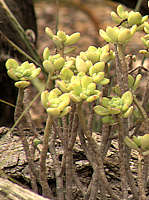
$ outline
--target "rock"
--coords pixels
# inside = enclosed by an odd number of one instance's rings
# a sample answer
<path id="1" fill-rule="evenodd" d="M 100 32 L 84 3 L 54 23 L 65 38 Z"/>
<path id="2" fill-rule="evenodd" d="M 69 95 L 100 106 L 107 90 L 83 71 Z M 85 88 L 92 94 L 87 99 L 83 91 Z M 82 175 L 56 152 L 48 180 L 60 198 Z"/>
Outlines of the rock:
<path id="1" fill-rule="evenodd" d="M 51 200 L 46 198 L 45 198 L 38 195 L 34 193 L 29 190 L 25 189 L 22 187 L 18 185 L 13 183 L 10 181 L 3 178 L 0 178 L 0 199 L 7 200 L 26 200 L 30 199 L 31 200 Z"/>

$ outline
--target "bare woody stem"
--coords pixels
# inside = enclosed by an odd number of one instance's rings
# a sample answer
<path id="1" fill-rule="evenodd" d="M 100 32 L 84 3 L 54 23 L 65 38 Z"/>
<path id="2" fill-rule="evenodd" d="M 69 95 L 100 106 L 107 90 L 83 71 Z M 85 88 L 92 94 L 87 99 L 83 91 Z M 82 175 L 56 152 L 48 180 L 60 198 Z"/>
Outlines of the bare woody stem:
<path id="1" fill-rule="evenodd" d="M 19 88 L 18 93 L 18 95 L 16 105 L 14 116 L 14 120 L 16 121 L 19 117 L 20 115 L 21 112 L 22 114 L 23 106 L 24 92 L 24 88 Z"/>
<path id="2" fill-rule="evenodd" d="M 60 173 L 61 169 L 61 168 L 58 156 L 55 149 L 55 146 L 56 134 L 57 136 L 56 131 L 52 131 L 52 136 L 50 140 L 49 148 L 53 161 L 54 166 L 55 168 L 56 184 L 56 190 L 57 200 L 64 200 L 64 192 L 63 177 Z"/>
<path id="3" fill-rule="evenodd" d="M 51 133 L 52 119 L 50 115 L 49 114 L 46 122 L 46 125 L 44 133 L 43 142 L 43 146 L 40 157 L 40 181 L 42 188 L 43 196 L 45 197 L 52 198 L 53 196 L 50 188 L 48 184 L 46 167 L 46 161 L 48 149 L 48 144 Z"/>
<path id="4" fill-rule="evenodd" d="M 67 147 L 66 154 L 66 200 L 71 200 L 72 198 L 72 186 L 73 178 L 72 174 L 73 170 L 72 172 L 73 166 L 73 158 L 72 149 L 68 149 L 68 145 Z"/>
<path id="5" fill-rule="evenodd" d="M 97 144 L 93 138 L 92 137 L 90 133 L 91 132 L 86 129 L 86 124 L 84 119 L 85 119 L 82 109 L 82 103 L 78 104 L 77 111 L 79 119 L 79 120 L 81 127 L 81 133 L 79 134 L 83 135 L 80 137 L 84 137 L 82 136 L 85 135 L 88 141 L 89 147 L 94 155 L 94 162 L 91 161 L 93 160 L 90 160 L 91 164 L 92 164 L 95 171 L 97 170 L 99 172 L 97 173 L 100 178 L 99 178 L 102 182 L 104 186 L 107 191 L 111 196 L 112 198 L 116 200 L 120 200 L 120 199 L 114 192 L 110 186 L 108 182 L 104 171 L 104 167 L 101 153 Z M 93 157 L 93 154 L 92 155 Z"/>
<path id="6" fill-rule="evenodd" d="M 116 73 L 117 83 L 120 87 L 122 93 L 126 92 L 128 89 L 128 72 L 127 65 L 125 59 L 124 50 L 124 46 L 119 44 L 116 45 L 115 43 L 114 48 L 114 49 L 116 57 Z"/>
<path id="7" fill-rule="evenodd" d="M 70 136 L 68 130 L 68 128 L 67 119 L 65 115 L 62 119 L 63 129 L 63 136 L 65 141 L 64 142 L 64 146 L 65 160 L 65 164 L 66 180 L 66 197 L 65 195 L 66 200 L 71 200 L 72 198 L 72 179 L 73 181 L 72 170 L 73 160 L 72 149 L 69 149 L 68 146 L 69 138 Z"/>
<path id="8" fill-rule="evenodd" d="M 121 67 L 121 74 L 122 80 L 121 80 L 123 85 L 122 85 L 123 87 L 121 88 L 123 92 L 126 92 L 128 89 L 128 72 L 127 65 L 125 60 L 124 47 L 123 45 L 119 44 L 118 43 L 117 48 L 118 54 Z"/>
<path id="9" fill-rule="evenodd" d="M 22 143 L 26 157 L 29 167 L 30 172 L 30 176 L 32 179 L 32 187 L 34 191 L 38 191 L 37 190 L 36 180 L 38 179 L 38 173 L 36 169 L 34 164 L 34 160 L 32 158 L 28 142 L 25 135 L 23 130 L 25 121 L 26 121 L 24 116 L 23 116 L 18 125 L 18 129 Z M 24 93 L 24 88 L 19 88 L 18 92 L 18 96 L 16 105 L 14 117 L 15 121 L 18 120 L 18 119 L 22 113 L 24 109 L 23 105 Z"/>
<path id="10" fill-rule="evenodd" d="M 122 196 L 123 194 L 122 199 L 123 200 L 127 200 L 128 198 L 127 183 L 127 175 L 126 168 L 127 158 L 126 147 L 123 141 L 124 141 L 125 134 L 124 127 L 124 119 L 123 119 L 119 117 L 119 130 L 118 135 L 119 151 L 120 167 L 121 182 Z"/>
<path id="11" fill-rule="evenodd" d="M 120 164 L 121 183 L 122 195 L 123 193 L 122 199 L 124 200 L 128 199 L 127 184 L 127 176 L 126 168 L 128 168 L 129 158 L 128 153 L 128 149 L 125 145 L 123 141 L 124 141 L 124 137 L 128 135 L 128 121 L 127 119 L 123 119 L 119 116 L 118 118 L 119 122 L 119 136 L 118 140 L 119 144 Z M 116 72 L 117 84 L 119 85 L 122 94 L 128 90 L 128 72 L 127 65 L 125 60 L 124 49 L 124 45 L 119 44 L 115 44 L 114 47 L 116 58 Z"/>
<path id="12" fill-rule="evenodd" d="M 139 194 L 139 200 L 146 200 L 147 198 L 145 193 L 144 180 L 143 182 L 144 176 L 143 171 L 142 160 L 142 156 L 139 152 L 138 157 L 138 180 Z"/>
<path id="13" fill-rule="evenodd" d="M 66 131 L 67 135 L 66 137 L 67 139 L 67 145 L 65 151 L 66 149 L 66 199 L 68 200 L 72 199 L 72 187 L 73 179 L 78 182 L 79 184 L 79 180 L 77 181 L 77 176 L 75 176 L 75 168 L 73 168 L 73 148 L 76 141 L 78 125 L 78 117 L 76 113 L 77 112 L 73 112 L 74 115 L 72 124 L 72 128 L 71 132 Z"/>

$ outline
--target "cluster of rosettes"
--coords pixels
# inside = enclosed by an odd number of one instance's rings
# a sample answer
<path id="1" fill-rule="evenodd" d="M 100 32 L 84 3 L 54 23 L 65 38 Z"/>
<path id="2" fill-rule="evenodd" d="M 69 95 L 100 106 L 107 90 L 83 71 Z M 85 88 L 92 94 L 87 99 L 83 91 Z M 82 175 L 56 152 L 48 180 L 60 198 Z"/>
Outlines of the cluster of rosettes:
<path id="1" fill-rule="evenodd" d="M 149 134 L 146 134 L 142 136 L 133 136 L 133 137 L 131 140 L 127 135 L 125 138 L 125 140 L 124 140 L 127 145 L 128 146 L 133 149 L 138 150 L 136 151 L 141 152 L 145 157 L 145 155 L 149 155 Z"/>
<path id="2" fill-rule="evenodd" d="M 60 80 L 61 78 L 64 82 L 70 80 L 73 75 L 76 75 L 81 72 L 91 77 L 93 81 L 94 82 L 101 85 L 105 85 L 109 83 L 109 79 L 105 78 L 104 68 L 106 63 L 114 58 L 114 54 L 112 50 L 109 49 L 109 45 L 105 45 L 105 46 L 101 48 L 97 48 L 93 46 L 90 46 L 86 52 L 80 52 L 80 55 L 75 58 L 66 58 L 66 61 L 63 68 L 60 73 Z"/>
<path id="3" fill-rule="evenodd" d="M 80 33 L 76 32 L 78 33 L 73 33 L 72 35 L 68 35 L 64 32 L 62 31 L 58 31 L 56 35 L 54 34 L 50 28 L 46 27 L 45 31 L 49 37 L 54 43 L 58 49 L 62 49 L 62 48 L 70 46 L 75 44 L 80 38 Z"/>
<path id="4" fill-rule="evenodd" d="M 43 68 L 44 66 L 45 71 L 51 74 L 52 74 L 57 71 L 60 71 L 64 65 L 65 63 L 65 62 L 64 58 L 59 55 L 61 54 L 51 55 L 50 56 L 50 51 L 48 47 L 47 46 L 44 50 L 43 55 L 43 60 L 44 58 L 43 64 Z"/>
<path id="5" fill-rule="evenodd" d="M 6 63 L 7 72 L 10 78 L 11 78 L 16 81 L 15 84 L 16 87 L 20 88 L 24 88 L 30 85 L 30 80 L 32 80 L 37 77 L 40 73 L 41 69 L 40 68 L 36 68 L 34 64 L 33 63 L 29 63 L 28 61 L 25 62 L 20 65 L 19 64 L 15 59 L 8 59 Z"/>
<path id="6" fill-rule="evenodd" d="M 116 44 L 127 44 L 128 42 L 133 36 L 137 29 L 137 27 L 138 26 L 134 25 L 129 29 L 124 27 L 113 27 L 107 26 L 106 31 L 105 31 L 101 29 L 99 33 L 100 33 L 100 35 L 106 42 L 110 42 Z"/>
<path id="7" fill-rule="evenodd" d="M 101 29 L 100 32 L 101 37 L 107 42 L 109 42 L 117 44 L 127 44 L 130 39 L 132 38 L 136 31 L 144 30 L 143 29 L 144 27 L 147 20 L 148 20 L 148 16 L 141 17 L 143 16 L 138 12 L 130 11 L 131 12 L 126 11 L 122 5 L 119 5 L 117 8 L 117 13 L 113 12 L 111 12 L 112 20 L 121 25 L 118 27 L 113 27 L 107 26 L 106 31 L 105 31 Z"/>
<path id="8" fill-rule="evenodd" d="M 144 22 L 148 20 L 148 15 L 141 17 L 143 16 L 139 13 L 141 12 L 130 11 L 129 13 L 127 10 L 126 11 L 122 5 L 119 5 L 117 8 L 117 13 L 113 12 L 112 10 L 111 15 L 113 21 L 119 24 L 122 23 L 121 26 L 128 27 L 135 25 L 137 25 L 137 30 L 143 30 L 144 26 Z"/>
<path id="9" fill-rule="evenodd" d="M 97 84 L 93 83 L 92 78 L 86 75 L 82 72 L 79 72 L 77 76 L 73 76 L 69 85 L 70 95 L 70 97 L 74 102 L 78 103 L 85 100 L 85 101 L 90 102 L 95 101 L 101 94 L 102 93 L 98 90 L 96 90 L 96 85 Z"/>
<path id="10" fill-rule="evenodd" d="M 94 111 L 99 115 L 104 117 L 102 119 L 103 123 L 111 123 L 111 124 L 115 122 L 114 117 L 114 115 L 121 115 L 121 117 L 126 118 L 127 118 L 131 115 L 133 110 L 133 106 L 131 106 L 131 105 L 133 101 L 133 96 L 131 92 L 130 91 L 126 91 L 121 97 L 114 97 L 110 98 L 104 97 L 100 100 L 100 105 L 95 106 L 94 109 Z"/>
<path id="11" fill-rule="evenodd" d="M 105 77 L 105 66 L 108 67 L 108 62 L 112 60 L 115 56 L 112 50 L 110 50 L 109 44 L 108 44 L 101 48 L 97 48 L 91 45 L 85 52 L 81 52 L 77 57 L 66 57 L 65 59 L 58 54 L 51 56 L 48 48 L 45 49 L 43 55 L 44 60 L 43 65 L 46 71 L 50 73 L 51 77 L 55 77 L 56 87 L 60 89 L 55 91 L 61 91 L 60 97 L 56 96 L 57 100 L 50 95 L 51 92 L 53 95 L 53 90 L 50 92 L 46 91 L 42 92 L 42 102 L 48 113 L 54 116 L 60 117 L 63 116 L 69 112 L 70 108 L 68 105 L 70 100 L 76 103 L 79 103 L 84 101 L 88 102 L 92 102 L 98 99 L 101 99 L 100 105 L 94 107 L 94 111 L 99 115 L 103 116 L 103 122 L 110 123 L 114 121 L 113 116 L 118 114 L 125 118 L 129 117 L 133 110 L 133 106 L 131 106 L 133 99 L 132 93 L 129 91 L 123 94 L 121 98 L 119 97 L 114 97 L 111 99 L 105 97 L 101 98 L 101 91 L 96 87 L 98 86 L 100 87 L 109 83 L 109 79 Z M 59 107 L 63 95 L 66 95 L 69 99 L 68 104 L 64 104 L 67 109 L 61 106 Z M 136 80 L 133 80 L 133 77 L 130 77 L 130 81 L 131 88 L 136 88 Z M 62 34 L 65 34 L 59 31 L 56 36 L 57 37 Z M 54 38 L 53 33 L 50 32 L 51 38 Z M 65 112 L 63 113 L 62 107 Z M 132 32 L 134 28 L 133 26 Z M 51 103 L 56 102 L 58 103 Z"/>
<path id="12" fill-rule="evenodd" d="M 85 61 L 89 60 L 90 62 L 91 60 L 92 64 L 94 64 L 100 61 L 100 62 L 104 62 L 106 63 L 111 60 L 115 58 L 115 55 L 113 51 L 111 50 L 110 49 L 109 44 L 105 45 L 106 46 L 96 48 L 95 46 L 90 46 L 87 51 L 83 52 L 80 53 L 80 57 Z"/>
<path id="13" fill-rule="evenodd" d="M 49 92 L 47 90 L 42 92 L 41 97 L 41 101 L 47 112 L 48 113 L 52 116 L 55 117 L 62 117 L 68 113 L 71 109 L 70 105 L 69 107 L 70 99 L 70 95 L 67 93 L 62 94 L 62 92 L 57 88 L 54 89 Z"/>
<path id="14" fill-rule="evenodd" d="M 70 99 L 76 103 L 84 101 L 91 102 L 97 100 L 101 95 L 101 91 L 97 90 L 97 85 L 105 85 L 109 83 L 109 79 L 105 77 L 105 73 L 104 71 L 106 63 L 113 59 L 115 56 L 112 50 L 110 50 L 109 45 L 105 45 L 105 46 L 101 48 L 97 48 L 91 45 L 86 52 L 81 52 L 79 56 L 75 57 L 68 57 L 64 58 L 58 54 L 52 56 L 49 49 L 45 48 L 43 55 L 43 60 L 44 58 L 43 65 L 44 69 L 48 72 L 52 79 L 56 79 L 56 86 L 64 93 L 69 94 Z M 65 43 L 63 39 L 65 35 L 71 45 L 75 43 L 79 39 L 74 39 L 76 36 L 76 34 L 72 34 L 72 35 L 68 37 L 62 31 L 58 31 L 57 35 L 54 35 L 49 28 L 46 28 L 46 31 L 52 40 L 59 37 L 63 42 L 63 46 L 68 45 L 68 41 Z M 48 107 L 51 108 L 51 104 L 47 103 Z M 71 43 L 70 42 L 73 39 Z M 47 99 L 48 102 L 48 98 Z"/>

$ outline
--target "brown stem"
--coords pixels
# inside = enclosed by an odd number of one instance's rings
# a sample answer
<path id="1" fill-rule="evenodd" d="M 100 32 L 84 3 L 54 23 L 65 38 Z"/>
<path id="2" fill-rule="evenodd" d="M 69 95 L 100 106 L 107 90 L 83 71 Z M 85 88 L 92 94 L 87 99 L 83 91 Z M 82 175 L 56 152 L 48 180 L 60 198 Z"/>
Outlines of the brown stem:
<path id="1" fill-rule="evenodd" d="M 130 170 L 130 166 L 128 161 L 126 164 L 126 171 L 128 179 L 128 180 L 131 190 L 133 194 L 133 198 L 134 200 L 138 200 L 138 195 L 139 197 L 138 193 L 138 189 L 137 189 L 135 181 L 133 176 Z"/>
<path id="2" fill-rule="evenodd" d="M 139 110 L 143 118 L 144 119 L 140 122 L 138 122 L 138 124 L 136 126 L 134 134 L 136 135 L 142 124 L 143 122 L 144 124 L 145 132 L 148 132 L 149 130 L 149 124 L 148 126 L 149 122 L 148 116 L 145 110 L 145 105 L 144 101 L 142 106 L 141 104 L 137 99 L 135 95 L 133 95 L 133 99 L 135 104 Z"/>
<path id="3" fill-rule="evenodd" d="M 127 180 L 126 165 L 127 160 L 126 159 L 126 149 L 125 149 L 126 147 L 124 143 L 124 139 L 125 135 L 123 123 L 124 120 L 120 118 L 119 119 L 119 131 L 118 136 L 119 148 L 119 152 L 120 168 L 121 182 L 122 198 L 123 200 L 127 200 L 128 198 L 127 184 Z"/>
<path id="4" fill-rule="evenodd" d="M 138 180 L 139 194 L 139 200 L 146 200 L 147 198 L 145 192 L 144 181 L 144 177 L 142 163 L 142 156 L 139 152 L 138 157 Z"/>
<path id="5" fill-rule="evenodd" d="M 63 124 L 63 132 L 65 140 L 64 148 L 64 152 L 66 157 L 65 158 L 66 177 L 66 200 L 71 200 L 72 198 L 72 185 L 73 179 L 72 174 L 73 158 L 72 149 L 68 148 L 69 139 L 70 137 L 70 133 L 68 131 L 67 118 L 64 116 L 62 120 Z"/>
<path id="6" fill-rule="evenodd" d="M 55 119 L 53 122 L 53 128 L 56 134 L 60 139 L 62 143 L 63 148 L 65 144 L 65 139 L 63 133 L 63 132 L 59 126 L 58 125 L 58 120 L 56 121 Z M 64 174 L 65 170 L 66 156 L 65 150 L 62 158 L 61 167 L 59 173 L 58 177 L 59 176 L 62 176 Z"/>
<path id="7" fill-rule="evenodd" d="M 73 153 L 72 153 L 74 145 L 76 140 L 77 134 L 78 122 L 77 124 L 78 120 L 78 117 L 76 113 L 74 113 L 73 121 L 72 126 L 71 134 L 70 137 L 68 132 L 67 135 L 67 140 L 68 140 L 66 152 L 66 162 L 65 160 L 66 164 L 66 198 L 67 200 L 71 200 L 72 198 L 72 186 L 73 178 L 71 174 L 73 173 Z"/>
<path id="8" fill-rule="evenodd" d="M 68 128 L 67 117 L 65 115 L 62 119 L 62 123 L 63 131 L 63 136 L 65 137 L 68 132 Z M 66 132 L 67 132 L 67 133 L 66 134 Z M 66 141 L 65 140 L 65 142 L 66 142 Z"/>
<path id="9" fill-rule="evenodd" d="M 72 128 L 73 121 L 74 117 L 74 115 L 76 108 L 76 104 L 72 103 L 71 105 L 71 109 L 72 108 L 70 113 L 69 114 L 69 119 L 68 117 L 69 125 L 68 131 L 71 132 Z"/>
<path id="10" fill-rule="evenodd" d="M 36 180 L 39 178 L 38 173 L 38 172 L 35 166 L 34 161 L 32 158 L 30 150 L 28 141 L 27 140 L 24 132 L 23 131 L 24 125 L 23 127 L 20 123 L 19 128 L 21 129 L 19 130 L 20 136 L 24 150 L 27 162 L 28 162 L 29 167 L 30 175 L 32 186 L 34 192 L 37 192 L 37 185 Z"/>
<path id="11" fill-rule="evenodd" d="M 66 164 L 66 154 L 65 151 L 62 158 L 61 167 L 60 176 L 64 175 Z"/>
<path id="12" fill-rule="evenodd" d="M 98 174 L 102 182 L 102 183 L 107 191 L 111 196 L 112 198 L 116 200 L 120 200 L 120 198 L 115 194 L 107 180 L 104 170 L 103 159 L 102 161 L 101 153 L 100 153 L 98 145 L 92 137 L 89 131 L 86 130 L 86 126 L 84 118 L 85 118 L 83 113 L 82 110 L 82 104 L 79 104 L 78 106 L 78 110 L 77 110 L 79 118 L 79 121 L 81 125 L 81 131 L 80 135 L 85 135 L 88 141 L 89 146 L 88 146 L 91 150 L 91 154 L 94 158 L 93 157 L 94 161 L 93 163 L 90 159 L 90 161 L 95 171 L 98 170 Z M 86 151 L 89 152 L 89 149 Z"/>
<path id="13" fill-rule="evenodd" d="M 24 131 L 23 132 L 25 121 L 26 123 L 25 117 L 22 117 L 22 118 L 19 123 L 18 125 L 18 129 L 19 133 L 22 143 L 26 157 L 29 167 L 30 174 L 32 185 L 33 191 L 37 192 L 37 188 L 36 179 L 38 179 L 38 173 L 36 169 L 34 164 L 34 160 L 32 156 L 31 155 L 31 154 L 28 141 L 27 141 Z M 14 117 L 15 121 L 19 118 L 22 113 L 24 109 L 23 103 L 24 95 L 24 88 L 19 88 L 18 92 L 18 96 L 16 106 Z"/>
<path id="14" fill-rule="evenodd" d="M 46 161 L 48 149 L 48 145 L 49 139 L 51 132 L 52 119 L 50 115 L 49 114 L 46 122 L 46 125 L 44 133 L 43 141 L 43 145 L 40 157 L 40 183 L 42 187 L 42 192 L 44 197 L 52 198 L 53 196 L 50 188 L 48 184 L 46 168 Z"/>
<path id="15" fill-rule="evenodd" d="M 119 55 L 119 60 L 121 67 L 121 77 L 119 77 L 123 79 L 121 81 L 123 85 L 121 89 L 123 93 L 127 91 L 128 89 L 128 71 L 127 67 L 128 67 L 125 60 L 124 50 L 124 46 L 120 44 L 117 45 L 118 57 Z"/>
<path id="16" fill-rule="evenodd" d="M 80 181 L 75 169 L 74 165 L 73 164 L 73 169 L 72 170 L 73 174 L 73 178 L 78 188 L 81 192 L 84 198 L 85 198 L 85 190 L 83 185 Z"/>
<path id="17" fill-rule="evenodd" d="M 116 78 L 116 82 L 119 86 L 122 91 L 123 85 L 122 77 L 123 79 L 121 69 L 121 65 L 118 53 L 117 45 L 115 43 L 114 47 L 115 55 L 115 60 L 116 64 L 115 62 L 116 66 L 115 70 Z"/>
<path id="18" fill-rule="evenodd" d="M 31 156 L 33 159 L 34 161 L 35 156 L 35 152 L 36 148 L 34 144 L 34 139 L 37 138 L 38 138 L 38 133 L 37 135 L 36 129 L 33 123 L 32 122 L 31 116 L 29 110 L 25 113 L 25 115 L 24 116 L 26 120 L 28 128 L 29 128 L 33 135 L 32 139 L 31 140 L 30 150 Z M 24 98 L 23 102 L 24 104 L 24 108 L 26 108 L 29 104 L 30 102 L 31 88 L 29 87 L 25 89 L 24 92 Z M 35 186 L 35 184 L 37 189 L 37 184 L 38 183 L 34 182 L 34 186 Z M 32 180 L 32 181 L 36 179 L 33 176 L 31 180 Z"/>
<path id="19" fill-rule="evenodd" d="M 94 112 L 93 107 L 97 104 L 95 102 L 91 102 L 93 103 L 89 106 L 91 106 L 89 109 L 88 123 L 88 127 L 87 127 L 91 134 L 92 134 L 92 128 L 94 116 Z"/>
<path id="20" fill-rule="evenodd" d="M 54 119 L 56 120 L 53 120 L 53 124 L 52 122 L 53 128 L 54 130 L 60 139 L 61 139 L 62 143 L 64 143 L 64 140 L 63 133 L 59 125 L 58 124 L 58 120 Z"/>
<path id="21" fill-rule="evenodd" d="M 53 132 L 52 137 L 50 141 L 49 150 L 50 150 L 53 161 L 54 166 L 55 168 L 56 184 L 56 188 L 57 200 L 64 200 L 64 190 L 63 179 L 63 175 L 62 177 L 60 173 L 61 169 L 61 168 L 58 157 L 55 150 L 55 146 L 56 132 Z"/>
<path id="22" fill-rule="evenodd" d="M 23 110 L 23 104 L 24 92 L 24 88 L 19 88 L 18 93 L 18 95 L 16 105 L 14 116 L 14 120 L 16 121 L 19 117 L 20 116 L 20 112 L 21 114 Z"/>
<path id="23" fill-rule="evenodd" d="M 98 192 L 99 183 L 98 176 L 98 170 L 94 171 L 91 182 L 90 186 L 91 188 L 90 189 L 90 193 L 89 200 L 95 200 L 97 196 Z"/>
<path id="24" fill-rule="evenodd" d="M 68 144 L 68 149 L 73 149 L 76 139 L 77 136 L 78 124 L 79 126 L 78 121 L 78 116 L 76 112 L 75 111 L 72 125 L 71 132 L 71 133 Z"/>
<path id="25" fill-rule="evenodd" d="M 72 200 L 72 184 L 73 180 L 72 171 L 73 160 L 72 149 L 70 150 L 71 149 L 67 149 L 66 156 L 66 200 Z"/>
<path id="26" fill-rule="evenodd" d="M 127 182 L 127 175 L 126 168 L 128 168 L 129 167 L 128 162 L 129 164 L 128 148 L 125 146 L 124 141 L 124 137 L 128 135 L 128 120 L 126 119 L 121 119 L 120 115 L 119 117 L 119 131 L 118 136 L 119 147 L 120 161 L 120 165 L 121 183 L 121 187 L 123 196 L 123 200 L 127 200 L 128 199 Z M 117 82 L 120 87 L 122 93 L 126 92 L 128 89 L 128 71 L 127 67 L 128 67 L 125 60 L 124 47 L 124 45 L 119 44 L 115 44 L 114 47 L 116 58 L 116 66 Z M 129 182 L 130 186 L 131 186 L 130 180 Z"/>
<path id="27" fill-rule="evenodd" d="M 111 142 L 110 135 L 111 137 L 112 130 L 111 132 L 111 127 L 107 124 L 103 124 L 102 129 L 102 135 L 100 147 L 100 151 L 102 155 L 103 160 L 104 159 L 110 146 Z"/>

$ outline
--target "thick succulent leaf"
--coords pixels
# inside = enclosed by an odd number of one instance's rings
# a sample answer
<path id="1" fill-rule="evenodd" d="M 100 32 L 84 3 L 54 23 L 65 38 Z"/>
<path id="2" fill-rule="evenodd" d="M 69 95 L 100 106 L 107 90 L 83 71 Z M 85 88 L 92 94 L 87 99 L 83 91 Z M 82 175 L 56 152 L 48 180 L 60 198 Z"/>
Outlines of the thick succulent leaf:
<path id="1" fill-rule="evenodd" d="M 140 150 L 136 144 L 136 143 L 131 140 L 127 135 L 124 140 L 125 144 L 129 147 L 138 151 L 140 151 Z"/>
<path id="2" fill-rule="evenodd" d="M 106 108 L 100 105 L 96 106 L 93 108 L 96 113 L 101 116 L 105 116 L 110 114 L 109 110 Z"/>
<path id="3" fill-rule="evenodd" d="M 142 136 L 141 141 L 141 149 L 144 150 L 149 150 L 149 134 L 144 134 L 146 135 Z"/>

